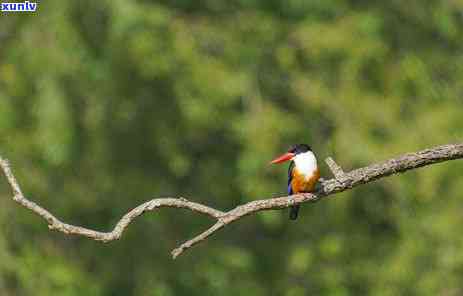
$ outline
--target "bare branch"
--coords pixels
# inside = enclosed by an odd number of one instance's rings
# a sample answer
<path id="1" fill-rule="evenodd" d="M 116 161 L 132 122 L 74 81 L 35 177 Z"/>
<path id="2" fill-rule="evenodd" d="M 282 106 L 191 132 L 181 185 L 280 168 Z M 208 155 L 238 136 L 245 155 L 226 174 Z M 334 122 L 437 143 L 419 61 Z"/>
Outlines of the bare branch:
<path id="1" fill-rule="evenodd" d="M 195 212 L 201 213 L 217 219 L 226 213 L 201 204 L 189 201 L 183 198 L 161 198 L 153 199 L 142 204 L 130 211 L 122 217 L 111 232 L 101 232 L 74 225 L 67 224 L 61 221 L 45 209 L 24 197 L 17 181 L 11 171 L 8 161 L 0 158 L 0 165 L 13 191 L 14 196 L 13 199 L 20 204 L 29 209 L 48 221 L 49 229 L 60 231 L 66 234 L 72 234 L 84 236 L 96 240 L 106 242 L 119 239 L 125 229 L 135 218 L 148 211 L 152 211 L 158 208 L 167 207 L 185 208 Z"/>
<path id="2" fill-rule="evenodd" d="M 333 174 L 336 180 L 341 181 L 339 182 L 343 183 L 345 179 L 346 178 L 345 173 L 341 167 L 330 157 L 329 157 L 324 160 Z"/>
<path id="3" fill-rule="evenodd" d="M 24 197 L 19 185 L 11 170 L 7 160 L 0 158 L 0 165 L 8 181 L 13 192 L 13 200 L 44 218 L 48 223 L 50 229 L 60 231 L 66 234 L 81 235 L 99 241 L 107 242 L 119 239 L 124 231 L 135 218 L 148 211 L 153 211 L 159 208 L 166 207 L 184 208 L 196 212 L 207 215 L 217 220 L 214 225 L 199 235 L 187 241 L 171 252 L 174 259 L 188 249 L 202 241 L 225 226 L 243 217 L 260 211 L 280 209 L 307 202 L 316 201 L 320 199 L 384 177 L 440 162 L 456 159 L 463 158 L 463 143 L 439 146 L 414 153 L 408 153 L 381 163 L 374 164 L 345 173 L 331 158 L 325 160 L 336 178 L 322 182 L 321 187 L 317 192 L 265 199 L 252 201 L 225 212 L 197 203 L 189 201 L 183 197 L 177 198 L 159 198 L 148 201 L 131 210 L 122 217 L 111 232 L 101 232 L 64 223 L 54 216 L 50 212 Z"/>
<path id="4" fill-rule="evenodd" d="M 211 227 L 199 235 L 198 235 L 192 239 L 187 241 L 177 248 L 175 249 L 171 252 L 173 259 L 174 259 L 181 254 L 185 250 L 202 241 L 224 226 L 225 226 L 225 223 L 219 219 L 219 221 L 217 222 Z"/>

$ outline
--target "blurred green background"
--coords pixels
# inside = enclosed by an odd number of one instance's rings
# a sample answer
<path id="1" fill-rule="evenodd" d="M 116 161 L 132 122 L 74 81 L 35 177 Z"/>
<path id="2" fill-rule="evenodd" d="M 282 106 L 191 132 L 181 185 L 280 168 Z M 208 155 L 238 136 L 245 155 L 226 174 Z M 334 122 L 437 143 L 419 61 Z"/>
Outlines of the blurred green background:
<path id="1" fill-rule="evenodd" d="M 323 178 L 331 178 L 323 159 L 331 155 L 347 170 L 427 147 L 461 141 L 463 134 L 463 1 L 267 0 L 187 0 L 157 1 L 87 0 L 71 1 L 49 0 L 40 2 L 36 13 L 0 14 L 0 155 L 9 159 L 26 195 L 67 222 L 106 231 L 126 212 L 151 197 L 182 196 L 224 210 L 245 202 L 285 194 L 286 167 L 268 167 L 268 161 L 294 143 L 308 142 L 320 158 Z M 105 244 L 48 231 L 45 221 L 14 203 L 4 177 L 0 182 L 0 295 L 367 295 L 463 295 L 463 197 L 462 161 L 452 161 L 369 184 L 320 202 L 303 206 L 298 222 L 289 222 L 287 210 L 261 213 L 237 222 L 174 261 L 168 253 L 181 242 L 201 232 L 213 222 L 208 218 L 185 210 L 167 209 L 138 218 L 119 241 Z"/>

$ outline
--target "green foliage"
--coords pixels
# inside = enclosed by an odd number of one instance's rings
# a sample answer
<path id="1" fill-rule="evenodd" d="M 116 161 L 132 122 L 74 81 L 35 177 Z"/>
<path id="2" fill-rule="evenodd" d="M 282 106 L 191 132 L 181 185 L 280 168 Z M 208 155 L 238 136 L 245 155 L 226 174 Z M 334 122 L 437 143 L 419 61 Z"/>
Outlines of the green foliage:
<path id="1" fill-rule="evenodd" d="M 459 1 L 277 1 L 273 0 L 79 1 L 50 0 L 39 4 L 37 14 L 7 14 L 0 18 L 0 155 L 9 158 L 27 196 L 49 209 L 64 221 L 108 231 L 125 211 L 150 198 L 160 196 L 182 196 L 226 210 L 246 201 L 285 194 L 286 168 L 266 166 L 269 160 L 295 142 L 310 142 L 320 159 L 324 177 L 331 177 L 321 159 L 332 155 L 346 170 L 433 145 L 462 141 L 463 21 Z M 49 232 L 44 222 L 12 202 L 6 183 L 2 180 L 0 218 L 0 295 L 442 295 L 463 294 L 463 240 L 458 232 L 463 220 L 461 161 L 455 161 L 394 177 L 341 194 L 337 198 L 303 206 L 299 221 L 289 222 L 285 211 L 262 213 L 235 224 L 176 261 L 170 260 L 169 251 L 183 240 L 196 234 L 212 222 L 204 217 L 170 208 L 142 217 L 128 229 L 121 240 L 107 245 Z"/>

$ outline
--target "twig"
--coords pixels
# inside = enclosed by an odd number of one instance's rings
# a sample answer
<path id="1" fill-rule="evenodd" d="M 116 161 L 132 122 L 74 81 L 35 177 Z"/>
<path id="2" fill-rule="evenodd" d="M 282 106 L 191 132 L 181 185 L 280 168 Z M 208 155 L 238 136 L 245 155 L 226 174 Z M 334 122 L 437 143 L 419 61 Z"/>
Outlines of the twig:
<path id="1" fill-rule="evenodd" d="M 324 160 L 333 174 L 336 180 L 341 181 L 339 182 L 344 183 L 344 181 L 346 178 L 345 172 L 343 170 L 331 157 L 329 157 Z"/>
<path id="2" fill-rule="evenodd" d="M 99 241 L 107 242 L 119 239 L 124 231 L 135 218 L 148 211 L 153 211 L 159 208 L 166 207 L 184 208 L 196 212 L 207 215 L 217 220 L 213 226 L 192 239 L 187 241 L 171 252 L 174 259 L 188 249 L 202 241 L 225 226 L 238 220 L 243 217 L 260 211 L 280 209 L 296 204 L 313 201 L 350 189 L 361 184 L 367 183 L 384 177 L 440 162 L 456 159 L 463 158 L 463 143 L 439 146 L 414 153 L 409 153 L 380 163 L 374 164 L 345 173 L 330 157 L 326 160 L 335 178 L 323 182 L 321 188 L 313 194 L 311 193 L 257 200 L 240 205 L 229 211 L 225 212 L 197 203 L 189 201 L 184 198 L 159 198 L 148 201 L 131 210 L 122 217 L 111 232 L 101 232 L 64 223 L 42 207 L 24 197 L 19 185 L 10 168 L 8 161 L 0 157 L 0 165 L 8 181 L 13 192 L 13 200 L 44 218 L 48 223 L 50 229 L 60 231 L 66 234 L 81 235 Z"/>

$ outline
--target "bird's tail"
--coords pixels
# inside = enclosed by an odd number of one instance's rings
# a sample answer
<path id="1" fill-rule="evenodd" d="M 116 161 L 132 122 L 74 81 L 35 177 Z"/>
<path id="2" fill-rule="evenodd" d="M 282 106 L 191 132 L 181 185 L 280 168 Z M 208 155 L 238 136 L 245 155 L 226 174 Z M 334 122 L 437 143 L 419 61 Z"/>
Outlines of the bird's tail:
<path id="1" fill-rule="evenodd" d="M 295 205 L 290 208 L 290 214 L 289 216 L 290 220 L 295 220 L 297 219 L 300 206 L 301 205 Z"/>

